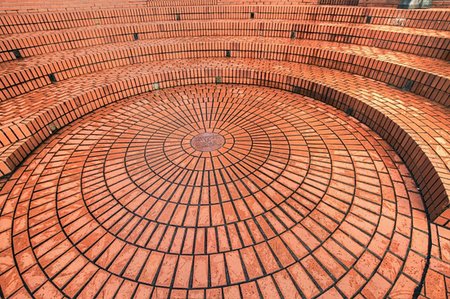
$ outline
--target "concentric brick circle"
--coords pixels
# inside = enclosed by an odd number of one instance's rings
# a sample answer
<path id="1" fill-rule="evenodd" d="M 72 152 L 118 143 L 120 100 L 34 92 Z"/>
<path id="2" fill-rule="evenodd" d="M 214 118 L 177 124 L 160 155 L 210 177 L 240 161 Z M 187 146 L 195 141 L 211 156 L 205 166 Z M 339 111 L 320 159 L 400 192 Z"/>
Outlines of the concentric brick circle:
<path id="1" fill-rule="evenodd" d="M 67 296 L 113 296 L 125 291 L 136 296 L 208 298 L 219 297 L 313 297 L 324 293 L 331 297 L 351 297 L 359 293 L 366 297 L 401 296 L 412 292 L 421 278 L 426 252 L 421 243 L 426 242 L 427 230 L 421 198 L 405 166 L 389 146 L 366 127 L 339 111 L 306 97 L 268 88 L 234 85 L 200 85 L 163 90 L 128 99 L 97 111 L 63 129 L 45 143 L 15 174 L 16 183 L 11 197 L 16 199 L 13 233 L 13 253 L 23 282 L 34 295 L 53 292 Z"/>

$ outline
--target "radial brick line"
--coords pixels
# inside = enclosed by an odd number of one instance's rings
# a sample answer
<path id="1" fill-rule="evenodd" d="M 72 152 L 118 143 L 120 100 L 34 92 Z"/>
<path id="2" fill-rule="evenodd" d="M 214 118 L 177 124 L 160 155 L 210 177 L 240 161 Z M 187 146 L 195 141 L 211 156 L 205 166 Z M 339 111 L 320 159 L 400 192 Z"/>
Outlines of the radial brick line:
<path id="1" fill-rule="evenodd" d="M 0 244 L 0 251 L 3 261 L 0 271 L 1 286 L 5 297 L 97 297 L 128 296 L 162 298 L 240 298 L 270 298 L 313 297 L 324 293 L 329 297 L 411 297 L 422 276 L 427 252 L 428 227 L 421 197 L 406 167 L 391 147 L 371 130 L 343 112 L 308 97 L 266 87 L 215 84 L 178 87 L 155 91 L 119 101 L 83 117 L 61 129 L 34 151 L 6 182 L 0 194 L 3 202 L 0 233 L 5 243 Z M 441 230 L 441 241 L 449 237 Z"/>

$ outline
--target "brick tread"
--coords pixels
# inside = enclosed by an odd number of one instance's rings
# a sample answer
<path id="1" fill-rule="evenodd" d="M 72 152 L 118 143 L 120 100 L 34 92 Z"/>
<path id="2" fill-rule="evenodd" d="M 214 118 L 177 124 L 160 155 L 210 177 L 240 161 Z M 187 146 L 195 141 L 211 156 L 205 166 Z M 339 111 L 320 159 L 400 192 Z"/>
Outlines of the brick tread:
<path id="1" fill-rule="evenodd" d="M 33 118 L 37 112 L 42 112 L 44 107 L 49 107 L 55 104 L 60 104 L 63 98 L 74 98 L 98 87 L 100 82 L 104 84 L 112 83 L 123 77 L 126 82 L 131 78 L 142 76 L 144 74 L 155 74 L 182 70 L 184 66 L 179 64 L 182 61 L 191 67 L 198 65 L 197 69 L 207 70 L 209 62 L 212 68 L 219 68 L 226 67 L 239 69 L 240 65 L 251 69 L 268 70 L 288 74 L 304 73 L 313 80 L 321 81 L 325 84 L 336 84 L 344 90 L 356 94 L 360 92 L 361 96 L 381 94 L 373 99 L 379 102 L 380 109 L 384 104 L 385 109 L 393 109 L 402 114 L 408 114 L 411 110 L 415 110 L 417 114 L 422 114 L 426 115 L 430 113 L 435 116 L 448 114 L 449 109 L 424 98 L 388 86 L 370 79 L 344 72 L 310 65 L 268 60 L 260 61 L 253 61 L 249 59 L 218 59 L 206 58 L 204 59 L 177 59 L 166 61 L 157 61 L 149 63 L 118 67 L 78 77 L 71 78 L 53 85 L 46 86 L 25 95 L 19 96 L 11 100 L 0 103 L 0 117 L 2 121 L 1 126 L 10 123 L 21 123 Z M 354 86 L 364 86 L 368 90 L 350 89 L 347 84 Z M 388 107 L 389 103 L 392 103 L 392 107 Z M 329 78 L 325 74 L 330 74 Z M 417 105 L 416 109 L 412 108 Z"/>
<path id="2" fill-rule="evenodd" d="M 193 37 L 189 38 L 174 38 L 118 43 L 42 55 L 23 59 L 16 62 L 8 62 L 0 65 L 0 80 L 3 84 L 1 99 L 3 101 L 51 83 L 49 75 L 54 74 L 55 80 L 59 81 L 108 68 L 157 60 L 175 59 L 189 57 L 195 58 L 222 57 L 226 56 L 229 49 L 231 57 L 262 58 L 276 60 L 285 60 L 312 64 L 349 71 L 391 84 L 403 88 L 410 80 L 412 84 L 407 88 L 415 93 L 422 95 L 445 105 L 450 105 L 448 97 L 450 70 L 448 62 L 432 58 L 415 56 L 409 54 L 371 47 L 331 42 L 299 40 L 292 40 L 280 38 L 245 37 Z M 286 50 L 293 55 L 286 56 Z M 405 67 L 400 70 L 397 66 Z"/>
<path id="3" fill-rule="evenodd" d="M 169 21 L 176 20 L 178 14 L 180 20 L 225 19 L 248 19 L 252 11 L 255 19 L 275 19 L 308 20 L 335 22 L 366 23 L 369 15 L 371 24 L 442 30 L 450 30 L 450 17 L 448 10 L 442 9 L 412 10 L 405 10 L 378 8 L 324 6 L 261 6 L 235 5 L 233 6 L 199 6 L 177 7 L 176 10 L 172 7 L 147 8 L 109 9 L 57 13 L 59 12 L 24 14 L 26 13 L 0 15 L 1 34 L 7 34 L 61 29 L 99 25 L 140 22 Z"/>
<path id="4" fill-rule="evenodd" d="M 0 66 L 0 76 L 29 69 L 32 67 L 43 67 L 55 72 L 57 69 L 53 64 L 65 64 L 61 61 L 73 59 L 82 59 L 90 55 L 94 56 L 106 52 L 119 52 L 128 49 L 132 50 L 142 48 L 154 47 L 163 45 L 188 44 L 187 42 L 198 43 L 203 42 L 212 44 L 217 43 L 226 43 L 227 45 L 234 42 L 241 44 L 268 44 L 276 46 L 282 44 L 307 48 L 316 49 L 322 48 L 332 50 L 337 52 L 370 58 L 372 59 L 383 60 L 420 70 L 429 73 L 445 77 L 450 77 L 450 72 L 449 63 L 443 60 L 409 54 L 380 48 L 358 45 L 324 41 L 312 40 L 290 40 L 283 38 L 260 37 L 220 36 L 212 37 L 186 37 L 144 40 L 139 40 L 131 42 L 124 42 L 63 51 L 24 58 L 20 60 L 4 62 Z M 229 50 L 234 50 L 231 46 Z"/>
<path id="5" fill-rule="evenodd" d="M 235 24 L 260 24 L 269 21 L 271 23 L 283 25 L 285 24 L 292 25 L 309 25 L 328 26 L 349 28 L 366 29 L 415 35 L 428 36 L 442 38 L 450 38 L 450 32 L 443 30 L 438 30 L 404 27 L 384 25 L 363 24 L 342 22 L 318 21 L 310 21 L 302 20 L 298 21 L 274 19 L 267 20 L 263 19 L 243 20 L 225 19 L 223 20 L 193 20 L 199 24 L 224 24 L 231 22 Z M 152 25 L 156 27 L 165 25 L 188 24 L 194 24 L 192 20 L 183 21 L 181 20 L 176 22 L 172 21 L 160 21 L 119 24 L 96 25 L 84 27 L 56 30 L 48 30 L 41 32 L 22 33 L 3 35 L 2 41 L 7 42 L 12 42 L 20 39 L 35 38 L 47 36 L 54 36 L 55 34 L 68 35 L 72 33 L 77 34 L 85 33 L 86 31 L 107 30 L 112 30 L 126 28 L 139 29 L 139 26 L 147 26 Z M 213 28 L 208 28 L 209 30 Z"/>
<path id="6" fill-rule="evenodd" d="M 26 57 L 75 48 L 79 48 L 114 42 L 133 41 L 135 32 L 142 39 L 166 38 L 184 36 L 201 36 L 216 35 L 245 36 L 290 37 L 294 30 L 297 38 L 314 39 L 344 42 L 396 50 L 443 59 L 449 58 L 447 48 L 450 42 L 450 32 L 438 30 L 430 30 L 401 27 L 361 24 L 347 24 L 326 22 L 270 20 L 270 24 L 263 20 L 210 20 L 206 21 L 154 22 L 150 23 L 107 25 L 35 33 L 14 34 L 0 40 L 0 59 L 4 61 L 15 60 L 12 50 L 19 50 L 22 57 Z"/>

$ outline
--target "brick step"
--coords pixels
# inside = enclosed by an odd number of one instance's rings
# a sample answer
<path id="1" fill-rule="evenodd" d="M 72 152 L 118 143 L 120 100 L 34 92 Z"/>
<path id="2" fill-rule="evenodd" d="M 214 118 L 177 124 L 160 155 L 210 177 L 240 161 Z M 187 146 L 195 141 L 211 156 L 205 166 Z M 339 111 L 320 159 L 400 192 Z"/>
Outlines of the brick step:
<path id="1" fill-rule="evenodd" d="M 216 21 L 196 21 L 164 22 L 100 26 L 35 33 L 16 34 L 0 40 L 0 61 L 16 60 L 21 57 L 27 57 L 97 45 L 129 41 L 177 37 L 216 36 L 254 36 L 277 37 L 338 42 L 381 48 L 435 58 L 444 59 L 449 59 L 450 32 L 442 31 L 362 24 L 351 24 L 307 21 L 291 21 L 273 20 L 269 22 L 262 20 L 247 20 L 243 21 L 231 20 L 220 20 Z"/>
<path id="2" fill-rule="evenodd" d="M 346 71 L 368 77 L 426 97 L 449 107 L 450 70 L 446 61 L 364 46 L 331 42 L 254 37 L 190 37 L 139 41 L 111 44 L 87 48 L 83 50 L 71 50 L 32 57 L 17 61 L 0 64 L 1 102 L 47 85 L 73 77 L 114 67 L 160 60 L 219 57 L 248 58 L 265 59 L 312 64 Z"/>
<path id="3" fill-rule="evenodd" d="M 6 14 L 0 16 L 0 34 L 4 35 L 18 33 L 54 30 L 103 25 L 161 21 L 192 20 L 244 19 L 287 20 L 322 21 L 382 25 L 439 30 L 450 30 L 450 11 L 439 9 L 415 10 L 404 10 L 380 8 L 350 7 L 322 6 L 252 6 L 248 5 L 226 6 L 187 6 L 174 8 L 171 4 L 171 7 L 165 7 L 114 9 L 109 9 L 82 11 L 67 11 L 61 12 Z"/>
<path id="4" fill-rule="evenodd" d="M 122 67 L 74 78 L 44 87 L 27 95 L 1 104 L 2 119 L 15 115 L 14 123 L 4 124 L 1 129 L 1 140 L 23 136 L 20 140 L 21 144 L 26 144 L 12 153 L 14 160 L 9 156 L 1 156 L 1 171 L 4 176 L 13 170 L 5 161 L 22 161 L 34 148 L 34 144 L 39 144 L 55 131 L 83 115 L 107 104 L 130 96 L 161 88 L 204 83 L 226 83 L 253 84 L 278 88 L 295 92 L 323 101 L 345 111 L 373 129 L 397 151 L 411 171 L 423 195 L 431 217 L 440 223 L 448 223 L 448 219 L 439 218 L 439 215 L 447 209 L 450 192 L 450 153 L 447 145 L 450 141 L 450 109 L 419 96 L 390 87 L 382 83 L 356 75 L 316 66 L 284 62 L 249 59 L 215 59 L 196 59 L 163 61 Z"/>

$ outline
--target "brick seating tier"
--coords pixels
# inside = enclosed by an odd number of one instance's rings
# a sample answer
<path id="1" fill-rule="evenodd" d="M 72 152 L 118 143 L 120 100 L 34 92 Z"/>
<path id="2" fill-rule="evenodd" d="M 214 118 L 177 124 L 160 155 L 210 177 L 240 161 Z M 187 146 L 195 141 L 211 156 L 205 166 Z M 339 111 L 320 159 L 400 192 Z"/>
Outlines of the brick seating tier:
<path id="1" fill-rule="evenodd" d="M 337 22 L 364 24 L 384 25 L 450 31 L 450 20 L 446 11 L 439 9 L 415 10 L 399 10 L 379 8 L 322 6 L 258 6 L 240 5 L 238 6 L 210 6 L 160 7 L 135 9 L 131 7 L 127 9 L 110 9 L 83 11 L 67 11 L 61 12 L 0 14 L 0 34 L 10 34 L 64 29 L 91 26 L 147 22 L 201 20 L 216 20 L 221 19 L 238 20 L 253 19 L 276 20 Z"/>
<path id="2" fill-rule="evenodd" d="M 258 36 L 291 38 L 340 42 L 381 48 L 447 60 L 450 54 L 447 50 L 450 40 L 450 33 L 446 31 L 441 31 L 389 26 L 361 24 L 353 24 L 307 21 L 294 21 L 274 20 L 270 22 L 262 20 L 218 20 L 216 21 L 159 22 L 132 24 L 121 24 L 69 29 L 54 31 L 17 34 L 10 35 L 0 41 L 0 61 L 7 61 L 17 59 L 16 57 L 26 57 L 77 48 L 87 47 L 97 45 L 135 40 L 136 38 L 144 40 L 158 38 L 197 36 Z"/>
<path id="3" fill-rule="evenodd" d="M 54 76 L 53 82 L 61 81 L 72 77 L 120 66 L 163 60 L 190 58 L 224 57 L 265 59 L 312 64 L 346 71 L 381 81 L 426 97 L 449 107 L 450 101 L 448 97 L 450 72 L 446 61 L 375 48 L 342 43 L 276 38 L 246 37 L 192 37 L 190 38 L 172 38 L 118 43 L 42 55 L 7 63 L 0 64 L 0 80 L 3 84 L 0 100 L 4 101 L 51 83 L 50 75 Z"/>
<path id="4" fill-rule="evenodd" d="M 266 61 L 262 62 L 249 59 L 212 59 L 192 60 L 174 60 L 122 67 L 77 77 L 48 86 L 6 102 L 1 105 L 1 118 L 10 122 L 3 127 L 3 141 L 7 135 L 10 140 L 16 138 L 17 142 L 5 147 L 2 156 L 2 173 L 7 174 L 13 169 L 39 144 L 55 130 L 91 111 L 119 99 L 154 89 L 157 82 L 157 88 L 213 82 L 254 84 L 279 88 L 299 92 L 317 99 L 322 100 L 345 111 L 351 108 L 351 114 L 378 133 L 394 147 L 410 168 L 423 194 L 432 219 L 436 219 L 440 214 L 446 210 L 449 193 L 448 139 L 449 109 L 425 99 L 360 76 L 325 68 L 293 63 Z M 438 220 L 447 223 L 447 219 Z"/>

